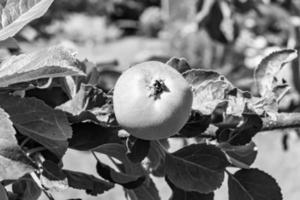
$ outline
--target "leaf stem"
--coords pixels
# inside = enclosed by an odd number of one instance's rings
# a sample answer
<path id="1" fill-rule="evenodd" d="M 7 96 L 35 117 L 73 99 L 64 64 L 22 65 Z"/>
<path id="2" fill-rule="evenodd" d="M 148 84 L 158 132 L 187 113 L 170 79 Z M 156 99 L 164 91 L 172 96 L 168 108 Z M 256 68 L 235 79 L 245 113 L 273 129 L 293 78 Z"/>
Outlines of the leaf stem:
<path id="1" fill-rule="evenodd" d="M 20 145 L 21 148 L 23 148 L 26 143 L 27 145 L 27 142 L 31 140 L 30 139 L 29 137 L 26 137 L 22 142 Z"/>
<path id="2" fill-rule="evenodd" d="M 46 148 L 42 146 L 41 147 L 37 147 L 29 150 L 26 152 L 26 154 L 31 155 L 35 153 L 40 152 L 44 150 L 46 150 Z"/>

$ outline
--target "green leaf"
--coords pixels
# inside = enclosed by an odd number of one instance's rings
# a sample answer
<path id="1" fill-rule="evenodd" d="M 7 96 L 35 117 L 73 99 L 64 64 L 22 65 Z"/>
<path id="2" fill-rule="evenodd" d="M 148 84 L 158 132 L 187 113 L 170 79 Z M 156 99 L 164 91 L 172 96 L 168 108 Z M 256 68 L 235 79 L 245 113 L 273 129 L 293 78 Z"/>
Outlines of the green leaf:
<path id="1" fill-rule="evenodd" d="M 105 179 L 113 183 L 119 184 L 123 186 L 124 188 L 129 189 L 134 189 L 142 185 L 145 180 L 145 176 L 141 176 L 129 175 L 125 173 L 119 172 L 118 172 L 112 168 L 107 165 L 103 163 L 101 163 L 98 159 L 97 163 L 96 168 L 99 175 Z"/>
<path id="2" fill-rule="evenodd" d="M 226 95 L 228 91 L 232 90 L 232 86 L 229 82 L 221 80 L 216 80 L 218 81 L 210 81 L 200 84 L 194 91 L 192 109 L 196 110 L 200 112 L 205 115 L 210 115 L 215 109 L 219 103 L 226 101 Z"/>
<path id="3" fill-rule="evenodd" d="M 220 187 L 223 181 L 224 177 L 224 173 L 225 169 L 229 164 L 225 155 L 220 149 L 215 146 L 211 145 L 203 144 L 195 144 L 183 148 L 179 150 L 174 153 L 166 155 L 165 166 L 165 171 L 168 178 L 175 186 L 183 190 L 188 191 L 193 191 L 203 193 L 209 193 Z"/>
<path id="4" fill-rule="evenodd" d="M 68 170 L 63 170 L 63 173 L 67 176 L 68 182 L 70 187 L 77 189 L 85 190 L 88 194 L 92 195 L 96 195 L 101 194 L 113 188 L 115 184 L 107 182 L 97 178 L 94 176 L 79 172 L 72 171 Z"/>
<path id="5" fill-rule="evenodd" d="M 229 194 L 229 200 L 271 200 L 269 199 L 276 200 L 283 200 L 281 190 L 277 183 L 275 179 L 266 173 L 257 169 L 243 169 L 238 171 L 233 175 L 229 174 L 228 184 Z"/>
<path id="6" fill-rule="evenodd" d="M 17 179 L 24 175 L 24 174 L 32 172 L 34 169 L 32 161 L 27 158 L 25 154 L 18 145 L 15 136 L 15 130 L 13 127 L 12 123 L 9 118 L 9 115 L 0 107 L 0 124 L 1 122 L 0 131 L 1 135 L 0 136 L 0 180 L 9 179 Z"/>
<path id="7" fill-rule="evenodd" d="M 0 41 L 0 47 L 3 48 L 16 49 L 20 49 L 20 48 L 17 41 L 13 38 L 11 37 L 8 38 L 2 41 Z"/>
<path id="8" fill-rule="evenodd" d="M 262 119 L 257 115 L 256 114 L 252 114 L 248 113 L 250 114 L 243 114 L 243 118 L 242 122 L 238 126 L 233 129 L 222 129 L 222 128 L 218 130 L 217 134 L 217 138 L 219 142 L 227 142 L 232 145 L 244 145 L 250 142 L 251 142 L 252 138 L 260 131 L 263 125 Z"/>
<path id="9" fill-rule="evenodd" d="M 209 126 L 211 122 L 211 116 L 207 115 L 203 115 L 198 111 L 192 110 L 191 114 L 188 121 L 184 126 L 179 132 L 180 135 L 186 137 L 193 137 L 200 136 L 201 138 L 201 135 Z"/>
<path id="10" fill-rule="evenodd" d="M 66 176 L 63 172 L 62 170 L 57 164 L 47 160 L 43 162 L 42 167 L 43 165 L 43 170 L 41 175 L 40 178 L 42 185 L 49 190 L 60 191 L 62 191 L 68 188 L 69 187 L 68 182 L 68 180 Z"/>
<path id="11" fill-rule="evenodd" d="M 273 93 L 273 88 L 277 86 L 278 85 L 278 81 L 276 77 L 276 76 L 282 68 L 286 63 L 290 62 L 297 57 L 297 51 L 292 49 L 286 49 L 278 51 L 277 51 L 265 57 L 258 66 L 255 71 L 254 74 L 255 79 L 257 87 L 259 94 L 263 97 L 266 95 Z"/>
<path id="12" fill-rule="evenodd" d="M 173 57 L 169 59 L 166 64 L 169 65 L 178 71 L 178 72 L 183 73 L 191 69 L 191 68 L 186 59 L 184 58 L 179 58 Z"/>
<path id="13" fill-rule="evenodd" d="M 49 150 L 55 154 L 59 158 L 61 158 L 65 152 L 68 146 L 67 138 L 68 139 L 72 137 L 72 130 L 67 119 L 67 118 L 63 112 L 58 110 L 55 110 L 48 106 L 43 102 L 37 99 L 33 98 L 23 98 L 2 94 L 4 95 L 0 95 L 0 104 L 4 109 L 9 114 L 12 121 L 17 130 L 22 134 L 27 136 L 46 147 Z"/>
<path id="14" fill-rule="evenodd" d="M 43 78 L 51 78 L 68 76 L 82 76 L 85 74 L 77 68 L 78 62 L 74 56 L 74 52 L 58 46 L 54 46 L 47 49 L 40 50 L 32 53 L 17 55 L 19 56 L 13 56 L 3 61 L 0 66 L 0 87 L 7 87 L 13 84 L 35 80 Z"/>
<path id="15" fill-rule="evenodd" d="M 183 73 L 184 78 L 188 81 L 188 82 L 194 89 L 199 87 L 202 84 L 208 81 L 215 81 L 224 79 L 224 77 L 218 73 L 214 71 L 210 71 L 199 69 L 192 69 Z"/>
<path id="16" fill-rule="evenodd" d="M 251 142 L 245 145 L 239 146 L 233 146 L 229 144 L 221 144 L 220 146 L 226 153 L 229 157 L 229 161 L 235 166 L 241 168 L 249 168 L 251 164 L 255 161 L 257 154 L 257 148 L 254 142 L 251 141 Z"/>
<path id="17" fill-rule="evenodd" d="M 113 143 L 107 143 L 97 147 L 94 149 L 92 150 L 94 151 L 105 154 L 111 157 L 115 158 L 120 161 L 121 161 L 125 169 L 124 172 L 128 173 L 126 174 L 141 176 L 146 174 L 146 172 L 140 163 L 134 163 L 130 161 L 126 155 L 127 150 L 125 146 L 125 145 Z"/>
<path id="18" fill-rule="evenodd" d="M 7 193 L 3 185 L 1 183 L 0 185 L 0 199 L 3 200 L 9 200 L 7 194 Z"/>
<path id="19" fill-rule="evenodd" d="M 81 122 L 83 123 L 78 123 L 72 124 L 73 134 L 72 138 L 70 139 L 69 140 L 69 147 L 78 150 L 85 151 L 93 149 L 101 145 L 108 143 L 121 143 L 121 139 L 118 136 L 118 130 L 114 128 L 106 127 L 101 126 L 90 122 L 85 122 L 87 123 Z"/>
<path id="20" fill-rule="evenodd" d="M 15 35 L 18 32 L 27 24 L 33 20 L 40 17 L 45 14 L 48 9 L 54 0 L 5 0 L 5 4 L 3 1 L 1 5 L 0 6 L 1 18 L 0 29 L 1 27 L 0 34 L 0 41 L 4 40 Z"/>
<path id="21" fill-rule="evenodd" d="M 193 103 L 192 108 L 197 111 L 204 115 L 210 115 L 215 109 L 218 104 L 226 101 L 227 95 L 228 92 L 233 89 L 233 86 L 225 77 L 214 71 L 209 71 L 198 69 L 193 69 L 187 71 L 182 74 L 191 86 L 193 91 Z"/>
<path id="22" fill-rule="evenodd" d="M 213 200 L 214 198 L 214 193 L 202 194 L 204 193 L 195 192 L 185 191 L 176 187 L 171 181 L 166 178 L 166 181 L 172 190 L 172 195 L 169 200 Z"/>
<path id="23" fill-rule="evenodd" d="M 41 189 L 31 177 L 30 175 L 25 175 L 25 176 L 16 181 L 12 186 L 12 191 L 16 194 L 18 195 L 18 199 L 27 200 L 37 200 L 40 196 L 42 192 L 42 190 Z"/>
<path id="24" fill-rule="evenodd" d="M 161 200 L 159 193 L 156 187 L 154 182 L 153 181 L 149 176 L 144 183 L 140 186 L 137 188 L 133 190 L 129 190 L 125 189 L 126 195 L 127 195 L 133 200 Z"/>
<path id="25" fill-rule="evenodd" d="M 160 200 L 159 194 L 157 189 L 151 178 L 145 175 L 147 175 L 147 173 L 140 163 L 132 163 L 128 158 L 126 155 L 127 150 L 125 146 L 120 144 L 109 143 L 111 144 L 104 144 L 94 149 L 94 151 L 102 153 L 114 158 L 122 162 L 122 164 L 118 164 L 119 170 L 128 175 L 139 177 L 137 176 L 146 176 L 146 179 L 142 185 L 132 190 L 125 190 L 128 195 L 129 195 L 131 199 L 135 199 L 140 200 L 138 199 L 149 200 Z"/>
<path id="26" fill-rule="evenodd" d="M 132 137 L 134 136 L 129 136 L 126 141 L 127 152 L 126 154 L 130 161 L 136 163 L 141 162 L 148 154 L 150 146 L 150 141 L 148 140 L 143 140 L 138 138 Z"/>
<path id="27" fill-rule="evenodd" d="M 90 121 L 108 127 L 117 125 L 112 106 L 111 97 L 106 94 L 100 89 L 96 87 L 91 85 L 82 84 L 79 90 L 73 98 L 65 103 L 55 108 L 62 110 L 70 115 L 69 118 L 70 122 L 74 123 L 78 123 L 84 121 Z"/>

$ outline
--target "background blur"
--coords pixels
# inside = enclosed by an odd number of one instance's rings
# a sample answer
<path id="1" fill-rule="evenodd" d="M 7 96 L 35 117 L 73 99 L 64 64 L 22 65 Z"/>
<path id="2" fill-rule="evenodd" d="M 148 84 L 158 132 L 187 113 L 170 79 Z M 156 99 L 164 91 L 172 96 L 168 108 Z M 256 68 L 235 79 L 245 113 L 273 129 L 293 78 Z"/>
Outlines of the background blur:
<path id="1" fill-rule="evenodd" d="M 283 48 L 293 48 L 299 50 L 300 34 L 300 0 L 149 0 L 56 0 L 45 16 L 33 22 L 19 33 L 16 38 L 20 43 L 22 51 L 27 52 L 55 44 L 60 44 L 77 50 L 78 56 L 81 60 L 85 59 L 97 65 L 97 71 L 104 74 L 96 81 L 99 87 L 108 90 L 112 88 L 119 72 L 127 68 L 132 64 L 148 60 L 166 61 L 173 56 L 184 57 L 193 68 L 203 68 L 216 70 L 223 74 L 239 88 L 256 93 L 253 82 L 253 70 L 264 56 L 273 51 Z M 258 157 L 254 165 L 275 177 L 282 188 L 284 199 L 293 200 L 299 199 L 300 193 L 300 149 L 299 130 L 286 130 L 261 133 L 254 138 L 259 150 Z M 290 66 L 286 66 L 280 75 L 292 86 L 290 93 L 284 98 L 280 106 L 281 110 L 286 112 L 299 110 L 299 95 L 300 89 L 299 66 L 299 60 L 295 60 Z M 65 168 L 93 173 L 96 177 L 95 161 L 90 153 L 69 150 L 64 158 Z M 54 195 L 58 200 L 81 198 L 85 200 L 100 199 L 125 199 L 122 187 L 118 187 L 98 197 L 91 197 L 71 189 Z M 171 192 L 164 180 L 155 178 L 162 199 L 168 199 Z M 227 199 L 227 189 L 223 187 L 215 193 L 217 200 Z M 171 150 L 179 149 L 184 141 L 178 139 L 171 139 Z M 105 156 L 101 156 L 104 162 L 110 162 Z M 8 52 L 2 51 L 0 56 L 4 57 Z"/>

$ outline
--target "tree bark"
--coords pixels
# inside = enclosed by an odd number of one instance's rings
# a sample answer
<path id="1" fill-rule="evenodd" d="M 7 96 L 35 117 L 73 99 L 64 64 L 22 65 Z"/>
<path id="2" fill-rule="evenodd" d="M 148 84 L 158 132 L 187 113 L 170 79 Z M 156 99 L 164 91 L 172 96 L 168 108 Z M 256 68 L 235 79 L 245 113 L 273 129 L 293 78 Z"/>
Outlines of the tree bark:
<path id="1" fill-rule="evenodd" d="M 272 118 L 262 118 L 263 122 L 263 126 L 261 130 L 262 131 L 273 130 L 277 129 L 294 128 L 300 128 L 300 113 L 278 113 L 274 119 Z"/>

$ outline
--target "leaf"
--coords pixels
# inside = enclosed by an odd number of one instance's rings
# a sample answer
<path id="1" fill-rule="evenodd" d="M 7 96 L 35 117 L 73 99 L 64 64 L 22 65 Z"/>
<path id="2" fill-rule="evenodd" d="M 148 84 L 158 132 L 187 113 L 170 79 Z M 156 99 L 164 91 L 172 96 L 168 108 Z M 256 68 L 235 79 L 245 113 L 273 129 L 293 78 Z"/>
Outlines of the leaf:
<path id="1" fill-rule="evenodd" d="M 123 186 L 124 188 L 129 189 L 134 189 L 140 186 L 145 180 L 145 176 L 136 176 L 125 174 L 127 173 L 118 172 L 113 169 L 107 165 L 98 161 L 97 162 L 96 168 L 99 175 L 103 178 L 113 183 L 119 184 Z"/>
<path id="2" fill-rule="evenodd" d="M 24 175 L 24 174 L 32 172 L 34 170 L 34 166 L 32 162 L 25 154 L 18 145 L 17 141 L 15 137 L 15 131 L 7 113 L 0 107 L 0 124 L 1 122 L 0 131 L 1 135 L 0 136 L 0 180 L 11 179 L 17 179 Z"/>
<path id="3" fill-rule="evenodd" d="M 257 169 L 243 169 L 238 171 L 233 175 L 229 174 L 228 184 L 229 194 L 229 200 L 265 200 L 269 199 L 276 200 L 283 200 L 281 190 L 277 183 L 275 179 L 266 173 Z"/>
<path id="4" fill-rule="evenodd" d="M 188 191 L 193 191 L 203 193 L 209 193 L 220 187 L 223 181 L 224 177 L 224 170 L 229 164 L 224 153 L 218 148 L 212 145 L 202 144 L 195 144 L 183 148 L 171 154 L 166 154 L 165 167 L 165 171 L 168 178 L 175 186 L 183 190 Z"/>
<path id="5" fill-rule="evenodd" d="M 179 134 L 185 137 L 195 137 L 200 136 L 201 138 L 201 135 L 209 126 L 211 122 L 211 116 L 202 114 L 198 111 L 192 110 L 190 117 L 188 121 L 184 126 L 179 132 Z"/>
<path id="6" fill-rule="evenodd" d="M 148 154 L 150 146 L 150 141 L 148 140 L 143 140 L 138 138 L 132 137 L 134 136 L 129 136 L 126 141 L 127 152 L 126 153 L 127 156 L 131 162 L 136 163 L 141 162 Z"/>
<path id="7" fill-rule="evenodd" d="M 94 149 L 94 151 L 102 153 L 114 158 L 118 160 L 123 163 L 117 165 L 120 171 L 129 175 L 133 175 L 137 177 L 144 176 L 146 176 L 146 179 L 142 185 L 132 190 L 125 190 L 128 195 L 129 195 L 131 199 L 140 200 L 138 199 L 147 200 L 160 200 L 159 194 L 157 189 L 151 178 L 145 175 L 147 175 L 147 173 L 140 163 L 132 163 L 128 158 L 126 155 L 127 148 L 124 145 L 111 143 L 109 144 L 104 144 Z"/>
<path id="8" fill-rule="evenodd" d="M 49 190 L 56 191 L 62 191 L 68 188 L 68 180 L 66 176 L 58 165 L 53 162 L 47 160 L 43 162 L 43 169 L 42 173 L 40 177 L 42 185 Z"/>
<path id="9" fill-rule="evenodd" d="M 228 82 L 219 80 L 220 81 L 209 81 L 205 84 L 198 85 L 200 86 L 194 90 L 194 94 L 192 108 L 193 109 L 198 111 L 205 115 L 210 115 L 215 109 L 218 104 L 225 101 L 226 99 L 226 94 L 232 89 L 232 85 Z"/>
<path id="10" fill-rule="evenodd" d="M 10 37 L 2 41 L 1 39 L 0 42 L 0 46 L 1 48 L 14 49 L 20 49 L 20 48 L 17 41 L 13 38 L 11 37 Z"/>
<path id="11" fill-rule="evenodd" d="M 244 145 L 250 142 L 252 138 L 256 135 L 256 133 L 260 131 L 263 125 L 262 119 L 257 115 L 255 114 L 243 114 L 243 123 L 234 129 L 220 130 L 217 133 L 217 137 L 220 143 L 221 142 L 227 142 L 232 145 Z"/>
<path id="12" fill-rule="evenodd" d="M 142 176 L 146 174 L 146 172 L 144 168 L 142 167 L 140 163 L 134 163 L 130 161 L 126 155 L 127 150 L 125 146 L 125 145 L 113 143 L 107 143 L 102 145 L 101 145 L 93 149 L 93 151 L 105 154 L 108 156 L 115 158 L 121 162 L 123 163 L 124 168 L 123 172 L 128 173 L 126 174 L 133 175 Z"/>
<path id="13" fill-rule="evenodd" d="M 232 146 L 228 144 L 223 144 L 219 146 L 226 152 L 226 153 L 229 157 L 229 161 L 235 166 L 241 168 L 249 168 L 251 164 L 255 161 L 257 154 L 257 148 L 254 142 L 251 141 L 251 142 L 245 145 L 239 146 Z"/>
<path id="14" fill-rule="evenodd" d="M 297 57 L 297 51 L 292 49 L 285 49 L 283 50 L 277 51 L 265 57 L 258 66 L 255 71 L 254 74 L 255 79 L 257 87 L 259 94 L 263 97 L 268 94 L 272 93 L 274 87 L 278 84 L 278 79 L 277 81 L 276 76 L 282 68 L 286 63 L 290 62 Z"/>
<path id="15" fill-rule="evenodd" d="M 157 141 L 151 141 L 150 144 L 150 148 L 147 157 L 149 161 L 148 165 L 146 169 L 148 170 L 155 176 L 161 177 L 165 175 L 165 168 L 164 170 L 165 164 L 165 151 L 166 150 L 162 149 L 161 144 Z"/>
<path id="16" fill-rule="evenodd" d="M 213 81 L 222 80 L 222 78 L 223 76 L 218 73 L 214 71 L 211 71 L 199 69 L 192 69 L 183 73 L 184 78 L 186 79 L 188 83 L 193 87 L 191 88 L 198 88 L 201 84 L 206 82 L 209 81 Z"/>
<path id="17" fill-rule="evenodd" d="M 172 190 L 172 195 L 169 200 L 213 200 L 214 198 L 214 193 L 202 194 L 204 193 L 194 192 L 190 192 L 182 190 L 176 187 L 171 181 L 166 178 L 166 181 Z"/>
<path id="18" fill-rule="evenodd" d="M 2 4 L 0 8 L 1 16 L 1 21 L 0 28 L 1 26 L 0 35 L 0 41 L 4 40 L 15 35 L 18 32 L 27 24 L 33 20 L 40 17 L 44 15 L 50 6 L 52 4 L 53 0 L 6 0 L 6 4 Z"/>
<path id="19" fill-rule="evenodd" d="M 8 198 L 7 193 L 4 186 L 1 184 L 0 185 L 0 199 L 3 200 L 10 200 Z"/>
<path id="20" fill-rule="evenodd" d="M 161 200 L 159 193 L 156 187 L 154 182 L 153 181 L 149 176 L 144 183 L 140 186 L 137 188 L 133 190 L 125 190 L 127 195 L 129 196 L 131 200 Z"/>
<path id="21" fill-rule="evenodd" d="M 169 65 L 178 71 L 178 72 L 183 73 L 191 69 L 191 68 L 186 59 L 184 58 L 179 58 L 173 57 L 169 59 L 166 64 Z"/>
<path id="22" fill-rule="evenodd" d="M 95 93 L 96 88 L 94 86 L 90 85 L 81 84 L 79 91 L 76 94 L 72 99 L 61 105 L 56 108 L 59 109 L 72 115 L 75 116 L 79 115 L 79 114 L 87 109 L 88 105 L 92 99 L 92 98 Z M 105 102 L 104 96 L 102 101 L 101 99 L 102 104 L 106 103 Z M 101 94 L 103 97 L 103 93 L 100 93 L 99 98 Z"/>
<path id="23" fill-rule="evenodd" d="M 70 100 L 63 104 L 55 108 L 65 111 L 70 114 L 69 121 L 73 123 L 78 123 L 84 121 L 88 121 L 93 122 L 100 125 L 109 127 L 113 127 L 117 126 L 117 123 L 114 114 L 112 106 L 112 97 L 108 95 L 101 90 L 94 86 L 90 85 L 81 84 L 80 88 L 76 95 Z"/>
<path id="24" fill-rule="evenodd" d="M 0 105 L 4 108 L 6 112 L 10 114 L 10 117 L 14 125 L 20 133 L 29 137 L 41 144 L 60 158 L 65 152 L 68 146 L 67 139 L 72 137 L 72 130 L 67 119 L 65 115 L 62 111 L 55 110 L 48 106 L 40 100 L 33 98 L 21 98 L 4 94 L 0 96 Z"/>
<path id="25" fill-rule="evenodd" d="M 67 176 L 68 182 L 70 187 L 77 189 L 85 190 L 88 194 L 96 196 L 96 195 L 101 194 L 113 188 L 114 186 L 114 184 L 107 182 L 97 178 L 94 176 L 79 172 L 72 171 L 68 170 L 63 170 L 64 174 Z"/>
<path id="26" fill-rule="evenodd" d="M 43 78 L 51 78 L 68 76 L 82 76 L 85 74 L 76 67 L 78 62 L 74 56 L 74 52 L 71 51 L 59 46 L 55 46 L 47 49 L 40 50 L 32 53 L 17 55 L 19 56 L 13 56 L 2 62 L 0 66 L 0 87 L 7 87 L 13 84 L 35 80 Z"/>
<path id="27" fill-rule="evenodd" d="M 121 141 L 118 135 L 117 129 L 113 128 L 105 127 L 92 123 L 88 122 L 84 123 L 78 123 L 72 124 L 73 134 L 72 138 L 70 139 L 69 140 L 69 147 L 77 150 L 84 151 L 90 150 L 107 143 L 121 143 Z"/>
<path id="28" fill-rule="evenodd" d="M 42 192 L 42 190 L 41 189 L 31 177 L 29 174 L 26 175 L 15 182 L 12 186 L 12 191 L 16 194 L 18 195 L 18 199 L 27 200 L 37 200 L 40 196 Z"/>
<path id="29" fill-rule="evenodd" d="M 191 86 L 193 91 L 193 102 L 192 109 L 198 111 L 204 115 L 210 115 L 215 109 L 218 104 L 222 102 L 226 101 L 228 92 L 233 89 L 233 85 L 223 76 L 216 72 L 212 71 L 207 71 L 199 69 L 191 69 L 182 74 Z"/>

